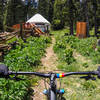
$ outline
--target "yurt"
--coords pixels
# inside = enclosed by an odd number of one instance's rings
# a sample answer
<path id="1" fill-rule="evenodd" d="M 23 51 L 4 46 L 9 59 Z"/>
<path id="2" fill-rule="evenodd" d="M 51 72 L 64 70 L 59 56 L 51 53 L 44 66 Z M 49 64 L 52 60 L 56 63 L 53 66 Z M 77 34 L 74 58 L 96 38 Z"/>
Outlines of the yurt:
<path id="1" fill-rule="evenodd" d="M 50 29 L 50 22 L 43 17 L 43 16 L 39 14 L 35 14 L 34 16 L 29 19 L 26 23 L 33 23 L 44 32 L 48 33 Z"/>

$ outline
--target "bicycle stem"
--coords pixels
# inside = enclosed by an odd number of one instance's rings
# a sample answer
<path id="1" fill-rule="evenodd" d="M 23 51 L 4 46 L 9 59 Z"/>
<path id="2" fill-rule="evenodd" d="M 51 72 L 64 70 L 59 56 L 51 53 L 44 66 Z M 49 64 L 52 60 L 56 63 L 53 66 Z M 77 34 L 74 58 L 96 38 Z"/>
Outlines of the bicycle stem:
<path id="1" fill-rule="evenodd" d="M 50 82 L 50 100 L 56 100 L 57 99 L 56 95 L 57 96 L 56 86 L 55 82 L 56 76 L 56 74 L 51 73 Z"/>

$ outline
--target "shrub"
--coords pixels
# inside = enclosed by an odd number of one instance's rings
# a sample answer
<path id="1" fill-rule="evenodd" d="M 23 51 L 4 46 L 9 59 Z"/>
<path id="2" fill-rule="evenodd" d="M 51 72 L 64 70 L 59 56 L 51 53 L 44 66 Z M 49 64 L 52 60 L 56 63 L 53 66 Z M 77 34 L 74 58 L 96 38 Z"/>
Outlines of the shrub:
<path id="1" fill-rule="evenodd" d="M 66 44 L 70 42 L 65 43 L 67 42 L 65 41 L 68 41 L 68 38 L 65 36 L 66 37 L 62 36 L 61 37 L 57 37 L 56 44 L 54 46 L 54 50 L 56 54 L 57 52 L 58 57 L 60 60 L 61 61 L 66 62 L 68 65 L 74 62 L 75 62 L 75 58 L 73 56 L 73 49 L 69 46 Z"/>
<path id="2" fill-rule="evenodd" d="M 54 47 L 54 52 L 59 52 L 59 50 L 67 49 L 66 48 L 66 44 L 61 41 L 57 41 Z"/>
<path id="3" fill-rule="evenodd" d="M 54 21 L 53 19 L 52 27 L 54 30 L 58 30 L 64 28 L 64 25 L 61 20 L 57 19 L 55 19 Z"/>
<path id="4" fill-rule="evenodd" d="M 73 49 L 69 48 L 71 49 L 65 49 L 64 53 L 65 57 L 65 62 L 66 60 L 67 64 L 70 64 L 74 62 L 75 60 L 73 56 Z"/>
<path id="5" fill-rule="evenodd" d="M 47 47 L 47 43 L 50 43 L 50 41 L 49 37 L 41 36 L 42 37 L 37 38 L 39 37 L 29 37 L 26 41 L 26 43 L 22 42 L 24 41 L 20 39 L 17 41 L 19 42 L 15 49 L 12 49 L 4 58 L 4 63 L 8 66 L 10 70 L 21 71 L 33 71 L 37 68 L 35 67 L 40 64 L 40 60 L 42 56 L 43 56 L 45 52 L 45 48 Z M 26 80 L 23 80 L 16 82 L 14 80 L 10 80 L 0 79 L 0 100 L 23 100 L 27 99 L 28 95 L 28 89 L 30 86 L 30 82 L 29 77 L 23 76 L 19 76 L 24 79 Z"/>

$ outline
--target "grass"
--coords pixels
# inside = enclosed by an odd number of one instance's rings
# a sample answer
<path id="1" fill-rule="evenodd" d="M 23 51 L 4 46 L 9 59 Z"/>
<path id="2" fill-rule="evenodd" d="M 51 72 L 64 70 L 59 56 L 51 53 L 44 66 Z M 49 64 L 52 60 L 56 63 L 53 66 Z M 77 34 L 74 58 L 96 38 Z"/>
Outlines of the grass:
<path id="1" fill-rule="evenodd" d="M 64 88 L 66 92 L 64 95 L 64 96 L 66 99 L 67 100 L 99 100 L 100 98 L 100 90 L 99 83 L 100 85 L 100 81 L 98 78 L 96 81 L 90 80 L 86 81 L 86 80 L 78 78 L 81 76 L 71 76 L 69 77 L 63 78 L 62 81 L 62 85 Z M 64 70 L 65 72 L 72 71 L 87 71 L 96 70 L 99 64 L 95 63 L 95 65 L 92 60 L 92 59 L 96 59 L 98 58 L 93 58 L 93 55 L 92 58 L 90 58 L 87 56 L 82 55 L 76 50 L 78 49 L 74 49 L 73 57 L 77 60 L 76 61 L 68 65 L 68 64 L 65 63 L 67 62 L 61 61 L 59 58 L 58 61 L 59 63 L 57 67 L 61 70 Z M 65 30 L 54 31 L 53 30 L 52 35 L 53 33 L 57 41 L 60 40 L 56 38 L 61 38 L 59 37 L 64 36 L 65 33 L 69 31 L 70 30 L 64 29 Z M 58 52 L 55 53 L 58 55 Z M 82 41 L 84 42 L 84 38 Z M 62 40 L 64 39 L 63 37 Z"/>

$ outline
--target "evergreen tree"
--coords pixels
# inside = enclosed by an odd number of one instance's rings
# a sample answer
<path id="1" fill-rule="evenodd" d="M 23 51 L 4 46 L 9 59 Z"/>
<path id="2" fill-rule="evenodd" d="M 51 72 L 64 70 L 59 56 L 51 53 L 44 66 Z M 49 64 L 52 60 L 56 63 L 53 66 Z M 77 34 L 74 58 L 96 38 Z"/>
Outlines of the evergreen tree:
<path id="1" fill-rule="evenodd" d="M 0 24 L 0 30 L 5 31 L 5 27 L 6 21 L 7 17 L 6 19 L 7 15 L 7 9 L 8 11 L 7 6 L 8 8 L 7 4 L 8 2 L 4 0 L 1 0 L 0 5 L 0 22 L 1 26 Z"/>
<path id="2" fill-rule="evenodd" d="M 60 29 L 64 28 L 64 23 L 65 25 L 64 20 L 65 19 L 64 16 L 63 12 L 65 1 L 66 0 L 61 1 L 63 0 L 55 0 L 54 5 L 54 11 L 53 15 L 54 13 L 53 18 L 53 24 L 52 22 L 53 26 L 53 29 Z"/>
<path id="3" fill-rule="evenodd" d="M 49 5 L 49 0 L 39 0 L 38 10 L 38 14 L 39 13 L 45 17 L 47 19 L 48 19 L 48 15 Z"/>
<path id="4" fill-rule="evenodd" d="M 96 22 L 97 26 L 97 33 L 100 33 L 100 0 L 97 0 L 97 9 L 96 14 L 97 18 L 96 16 L 97 24 Z"/>
<path id="5" fill-rule="evenodd" d="M 26 8 L 27 19 L 25 20 L 27 20 L 33 16 L 33 15 L 37 13 L 37 6 L 35 0 L 28 0 L 28 4 L 25 6 Z"/>
<path id="6" fill-rule="evenodd" d="M 7 21 L 7 25 L 12 26 L 12 25 L 20 23 L 21 20 L 23 22 L 25 17 L 24 12 L 24 6 L 21 0 L 9 0 L 8 6 L 8 10 Z"/>
<path id="7" fill-rule="evenodd" d="M 48 15 L 48 19 L 52 24 L 53 18 L 54 6 L 54 1 L 56 0 L 49 0 L 49 6 Z"/>
<path id="8" fill-rule="evenodd" d="M 92 0 L 93 8 L 94 20 L 95 32 L 96 37 L 97 35 L 97 19 L 96 15 L 97 9 L 97 1 L 96 0 Z"/>
<path id="9" fill-rule="evenodd" d="M 24 0 L 28 2 L 26 3 L 22 0 L 0 0 L 0 30 L 4 31 L 5 29 L 6 31 L 6 25 L 11 26 L 15 24 L 19 24 L 21 22 L 26 22 L 28 17 L 29 18 L 32 17 L 34 14 L 38 12 L 39 13 L 49 20 L 52 23 L 53 29 L 60 29 L 65 27 L 63 26 L 67 26 L 70 27 L 70 34 L 73 35 L 73 29 L 76 25 L 76 22 L 79 21 L 83 21 L 87 22 L 87 32 L 89 36 L 89 30 L 95 27 L 95 35 L 97 35 L 99 29 L 100 23 L 100 0 L 39 0 L 39 2 L 36 2 L 36 0 Z M 37 5 L 38 3 L 38 7 Z"/>
<path id="10" fill-rule="evenodd" d="M 73 35 L 73 27 L 74 15 L 73 13 L 75 12 L 73 11 L 75 7 L 73 3 L 73 0 L 68 0 L 69 13 L 69 17 L 70 27 L 70 35 Z"/>

